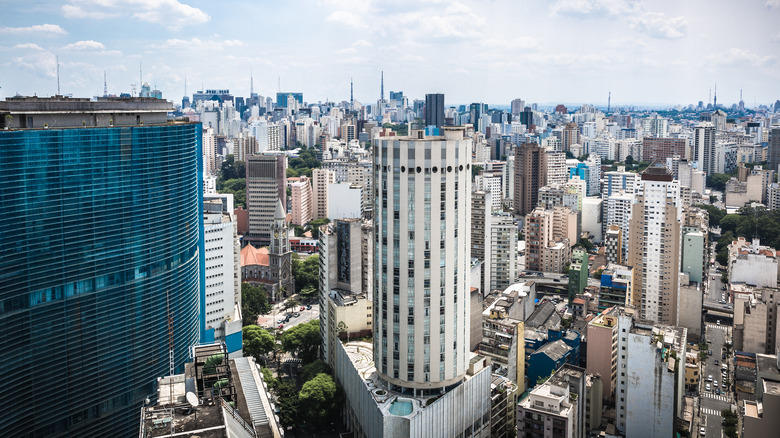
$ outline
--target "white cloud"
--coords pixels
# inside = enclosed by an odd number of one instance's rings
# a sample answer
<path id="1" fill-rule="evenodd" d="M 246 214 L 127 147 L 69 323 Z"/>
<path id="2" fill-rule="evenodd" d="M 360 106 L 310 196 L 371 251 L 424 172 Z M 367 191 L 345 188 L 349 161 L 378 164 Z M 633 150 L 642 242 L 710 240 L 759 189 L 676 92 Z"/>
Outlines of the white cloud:
<path id="1" fill-rule="evenodd" d="M 367 29 L 368 27 L 366 23 L 362 20 L 360 16 L 355 13 L 348 11 L 343 10 L 339 10 L 334 12 L 327 17 L 327 21 L 339 23 L 353 27 L 357 29 Z"/>
<path id="2" fill-rule="evenodd" d="M 64 15 L 69 18 L 79 18 L 102 19 L 130 15 L 134 18 L 143 21 L 162 25 L 172 30 L 177 30 L 187 25 L 194 25 L 206 23 L 210 20 L 210 16 L 201 10 L 176 0 L 70 0 L 69 4 L 63 5 L 62 10 Z"/>
<path id="3" fill-rule="evenodd" d="M 767 0 L 765 4 L 766 7 L 770 9 L 776 9 L 780 8 L 780 0 Z"/>
<path id="4" fill-rule="evenodd" d="M 238 47 L 243 46 L 243 42 L 239 40 L 222 40 L 210 39 L 204 40 L 194 37 L 189 40 L 177 39 L 167 39 L 164 44 L 157 46 L 157 48 L 178 49 L 193 49 L 202 50 L 206 49 L 211 50 L 223 49 L 227 47 Z"/>
<path id="5" fill-rule="evenodd" d="M 12 57 L 11 64 L 15 66 L 31 72 L 41 77 L 53 78 L 56 77 L 56 56 L 52 53 L 44 51 L 38 51 L 36 52 L 13 58 Z"/>
<path id="6" fill-rule="evenodd" d="M 13 49 L 22 50 L 28 50 L 43 51 L 44 49 L 40 46 L 36 44 L 32 43 L 25 43 L 23 44 L 18 44 L 13 47 Z"/>
<path id="7" fill-rule="evenodd" d="M 62 28 L 58 25 L 50 24 L 43 24 L 41 25 L 35 25 L 27 27 L 8 27 L 0 28 L 0 33 L 9 34 L 56 34 L 63 35 L 68 33 Z"/>
<path id="8" fill-rule="evenodd" d="M 557 0 L 554 4 L 550 6 L 551 15 L 565 15 L 578 17 L 597 16 L 609 15 L 612 16 L 619 15 L 630 12 L 635 8 L 635 1 L 625 0 Z"/>
<path id="9" fill-rule="evenodd" d="M 743 66 L 762 67 L 775 64 L 778 58 L 774 55 L 770 55 L 762 56 L 744 49 L 732 48 L 728 50 L 715 55 L 708 56 L 707 59 L 708 64 L 715 65 L 728 65 Z"/>
<path id="10" fill-rule="evenodd" d="M 354 42 L 353 45 L 355 47 L 371 47 L 372 45 L 373 44 L 365 40 L 361 39 Z"/>
<path id="11" fill-rule="evenodd" d="M 676 17 L 666 17 L 664 13 L 646 12 L 645 13 L 631 20 L 633 26 L 638 30 L 655 38 L 668 39 L 678 39 L 687 36 L 687 20 L 680 16 Z"/>
<path id="12" fill-rule="evenodd" d="M 101 43 L 93 40 L 86 40 L 82 41 L 79 41 L 75 43 L 69 44 L 64 47 L 65 50 L 104 50 L 105 46 Z"/>

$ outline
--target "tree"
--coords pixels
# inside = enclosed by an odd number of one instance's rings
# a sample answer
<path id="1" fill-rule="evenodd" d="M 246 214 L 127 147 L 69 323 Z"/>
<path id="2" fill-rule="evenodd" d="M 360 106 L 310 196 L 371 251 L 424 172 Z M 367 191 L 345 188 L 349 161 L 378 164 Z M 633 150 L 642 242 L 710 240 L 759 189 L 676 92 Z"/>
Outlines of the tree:
<path id="1" fill-rule="evenodd" d="M 316 298 L 318 291 L 317 289 L 311 286 L 305 286 L 299 293 L 302 299 L 307 300 L 307 301 Z"/>
<path id="2" fill-rule="evenodd" d="M 245 207 L 246 203 L 246 179 L 242 178 L 236 179 L 218 180 L 216 186 L 218 193 L 230 194 L 234 194 L 234 201 L 237 206 Z"/>
<path id="3" fill-rule="evenodd" d="M 256 325 L 248 325 L 243 328 L 243 347 L 244 353 L 258 359 L 273 351 L 276 343 L 273 335 L 266 330 Z"/>
<path id="4" fill-rule="evenodd" d="M 589 239 L 582 237 L 584 238 L 581 238 L 577 244 L 577 245 L 581 246 L 587 250 L 587 251 L 591 251 L 595 249 L 596 247 Z"/>
<path id="5" fill-rule="evenodd" d="M 726 183 L 730 180 L 731 176 L 727 174 L 714 173 L 706 177 L 706 182 L 708 187 L 710 187 L 714 190 L 721 191 L 725 190 Z"/>
<path id="6" fill-rule="evenodd" d="M 278 406 L 280 411 L 279 416 L 282 426 L 286 427 L 296 427 L 300 424 L 299 405 L 299 394 L 294 381 L 287 380 L 285 381 L 278 381 L 275 392 Z"/>
<path id="7" fill-rule="evenodd" d="M 330 221 L 328 218 L 320 218 L 322 219 L 313 220 L 309 222 L 308 226 L 310 229 L 313 238 L 318 239 L 319 237 L 319 227 L 326 224 Z"/>
<path id="8" fill-rule="evenodd" d="M 257 319 L 259 315 L 266 314 L 270 312 L 272 308 L 268 301 L 268 296 L 267 292 L 263 286 L 254 286 L 248 283 L 241 283 L 241 293 L 242 303 L 241 303 L 243 322 L 243 326 L 253 325 L 257 324 Z"/>
<path id="9" fill-rule="evenodd" d="M 721 282 L 724 284 L 728 284 L 729 280 L 728 275 L 728 271 L 724 272 L 723 272 L 721 276 Z"/>
<path id="10" fill-rule="evenodd" d="M 319 255 L 314 254 L 302 260 L 297 257 L 293 257 L 292 264 L 292 274 L 295 280 L 296 290 L 301 291 L 307 288 L 313 289 L 316 291 L 319 287 Z"/>
<path id="11" fill-rule="evenodd" d="M 477 165 L 472 165 L 472 169 L 471 167 L 472 173 L 472 179 L 476 176 L 480 174 L 480 172 L 484 169 L 483 166 Z"/>
<path id="12" fill-rule="evenodd" d="M 263 380 L 268 386 L 272 390 L 276 388 L 278 384 L 278 380 L 274 377 L 272 372 L 271 371 L 271 370 L 266 367 L 262 367 L 261 372 L 263 376 Z"/>
<path id="13" fill-rule="evenodd" d="M 300 237 L 304 235 L 305 231 L 303 227 L 298 225 L 295 225 L 294 228 L 294 234 L 296 237 Z"/>
<path id="14" fill-rule="evenodd" d="M 281 340 L 283 350 L 294 354 L 305 363 L 313 362 L 316 359 L 321 340 L 319 322 L 320 321 L 315 319 L 306 323 L 300 324 L 291 328 L 283 333 Z"/>
<path id="15" fill-rule="evenodd" d="M 599 280 L 600 280 L 603 272 L 603 269 L 599 269 L 595 271 L 594 272 L 592 275 L 593 278 Z"/>
<path id="16" fill-rule="evenodd" d="M 233 154 L 228 154 L 222 164 L 219 172 L 218 179 L 224 180 L 235 179 L 241 179 L 245 178 L 246 167 L 245 162 L 241 161 L 235 161 Z"/>
<path id="17" fill-rule="evenodd" d="M 628 155 L 625 159 L 625 164 L 628 166 L 633 166 L 634 160 L 633 156 L 632 155 Z"/>
<path id="18" fill-rule="evenodd" d="M 283 310 L 286 311 L 290 309 L 295 309 L 300 303 L 297 299 L 290 297 L 284 302 L 283 306 Z"/>
<path id="19" fill-rule="evenodd" d="M 309 423 L 317 427 L 322 427 L 328 425 L 333 417 L 335 418 L 343 397 L 343 393 L 333 380 L 331 376 L 325 373 L 321 373 L 305 383 L 298 395 L 300 413 Z"/>
<path id="20" fill-rule="evenodd" d="M 307 382 L 315 377 L 319 374 L 323 373 L 330 374 L 332 373 L 332 369 L 327 363 L 320 359 L 319 359 L 309 364 L 305 365 L 304 364 L 301 375 L 301 379 L 303 382 Z"/>
<path id="21" fill-rule="evenodd" d="M 709 225 L 714 227 L 720 226 L 721 219 L 726 215 L 725 210 L 720 209 L 712 205 L 702 204 L 698 204 L 694 206 L 704 210 L 709 214 Z"/>

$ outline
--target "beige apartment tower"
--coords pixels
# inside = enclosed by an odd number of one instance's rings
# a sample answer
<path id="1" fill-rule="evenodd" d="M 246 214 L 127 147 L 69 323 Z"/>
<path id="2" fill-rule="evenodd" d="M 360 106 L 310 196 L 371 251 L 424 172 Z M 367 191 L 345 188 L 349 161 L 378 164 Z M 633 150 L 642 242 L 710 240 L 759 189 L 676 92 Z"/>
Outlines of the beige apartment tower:
<path id="1" fill-rule="evenodd" d="M 629 251 L 627 264 L 634 267 L 635 279 L 633 299 L 631 304 L 640 311 L 641 318 L 656 323 L 671 325 L 677 325 L 677 298 L 681 251 L 680 251 L 682 215 L 679 184 L 665 167 L 654 166 L 647 169 L 641 176 L 633 209 L 631 226 L 629 230 Z"/>

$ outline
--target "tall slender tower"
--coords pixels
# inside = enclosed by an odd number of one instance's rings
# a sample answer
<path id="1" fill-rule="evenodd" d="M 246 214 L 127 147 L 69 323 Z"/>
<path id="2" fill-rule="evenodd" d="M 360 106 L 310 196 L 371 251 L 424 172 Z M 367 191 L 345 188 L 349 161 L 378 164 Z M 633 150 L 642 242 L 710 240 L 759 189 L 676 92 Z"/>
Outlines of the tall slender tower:
<path id="1" fill-rule="evenodd" d="M 628 264 L 634 267 L 636 274 L 634 288 L 633 305 L 641 311 L 641 317 L 654 322 L 671 325 L 677 325 L 678 275 L 680 269 L 682 209 L 679 184 L 664 166 L 651 166 L 642 173 L 633 207 L 631 226 L 629 230 L 629 251 Z"/>
<path id="2" fill-rule="evenodd" d="M 380 91 L 380 98 L 383 102 L 384 100 L 384 88 L 383 75 L 383 71 L 381 71 Z"/>
<path id="3" fill-rule="evenodd" d="M 610 89 L 608 96 L 608 105 L 607 112 L 610 112 L 611 106 L 611 91 Z"/>
<path id="4" fill-rule="evenodd" d="M 471 173 L 470 169 L 471 143 L 465 139 L 463 127 L 442 127 L 442 137 L 425 137 L 422 131 L 413 130 L 410 137 L 384 137 L 374 149 L 375 224 L 374 303 L 374 359 L 379 377 L 392 389 L 417 396 L 440 394 L 448 387 L 462 382 L 469 364 L 469 333 Z"/>
<path id="5" fill-rule="evenodd" d="M 251 68 L 250 70 L 250 98 L 254 96 L 253 85 L 253 72 Z"/>
<path id="6" fill-rule="evenodd" d="M 717 109 L 717 84 L 715 84 L 714 93 L 713 104 L 713 108 Z"/>
<path id="7" fill-rule="evenodd" d="M 353 80 L 354 79 L 350 78 L 350 109 L 353 110 L 354 108 L 354 103 L 353 84 Z"/>

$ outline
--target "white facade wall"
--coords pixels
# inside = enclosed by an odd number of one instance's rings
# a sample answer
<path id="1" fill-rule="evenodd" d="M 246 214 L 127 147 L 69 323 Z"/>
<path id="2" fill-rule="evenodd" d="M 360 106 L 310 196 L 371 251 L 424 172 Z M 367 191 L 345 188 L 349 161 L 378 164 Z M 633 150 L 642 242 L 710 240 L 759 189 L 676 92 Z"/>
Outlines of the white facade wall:
<path id="1" fill-rule="evenodd" d="M 629 240 L 629 229 L 631 222 L 633 207 L 635 200 L 635 196 L 631 194 L 617 192 L 606 199 L 606 217 L 603 222 L 604 226 L 616 225 L 621 228 L 623 238 L 622 241 L 622 250 L 625 258 L 628 254 Z"/>
<path id="2" fill-rule="evenodd" d="M 742 282 L 759 287 L 777 287 L 778 271 L 778 265 L 777 260 L 773 257 L 769 257 L 759 254 L 746 254 L 733 259 L 729 268 L 729 282 L 736 283 Z"/>
<path id="3" fill-rule="evenodd" d="M 497 175 L 476 175 L 474 185 L 475 185 L 474 190 L 482 190 L 491 193 L 491 211 L 501 211 L 501 201 L 504 197 L 502 193 L 502 185 L 501 176 Z"/>
<path id="4" fill-rule="evenodd" d="M 598 197 L 587 197 L 582 200 L 583 207 L 581 216 L 582 218 L 582 232 L 588 232 L 593 238 L 594 242 L 600 242 L 603 240 L 602 227 L 602 199 Z"/>
<path id="5" fill-rule="evenodd" d="M 362 187 L 344 183 L 342 184 L 329 184 L 327 187 L 327 196 L 328 200 L 334 200 L 327 203 L 328 218 L 332 220 L 338 219 L 355 218 L 360 218 L 362 215 Z"/>
<path id="6" fill-rule="evenodd" d="M 238 247 L 236 231 L 236 224 L 227 213 L 222 214 L 206 213 L 204 219 L 206 288 L 205 293 L 205 326 L 206 330 L 214 328 L 215 340 L 222 340 L 227 335 L 225 327 L 226 323 L 237 319 L 238 311 L 240 307 L 240 294 L 236 290 L 236 279 L 240 277 L 240 265 L 237 265 L 238 257 Z"/>

